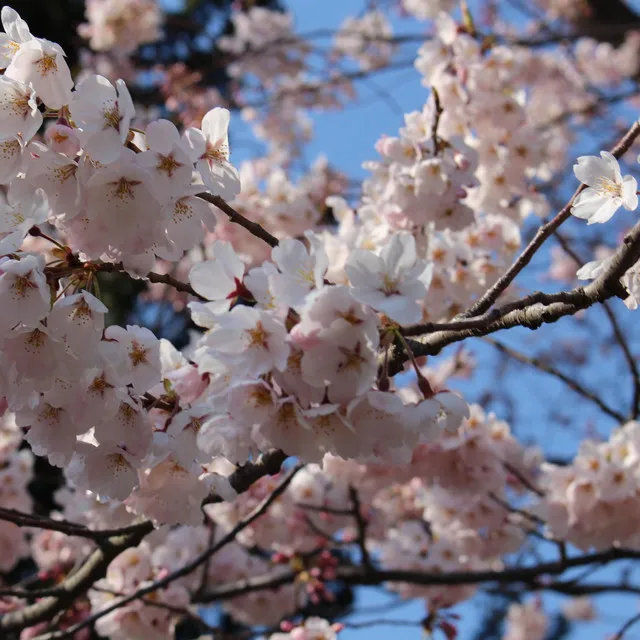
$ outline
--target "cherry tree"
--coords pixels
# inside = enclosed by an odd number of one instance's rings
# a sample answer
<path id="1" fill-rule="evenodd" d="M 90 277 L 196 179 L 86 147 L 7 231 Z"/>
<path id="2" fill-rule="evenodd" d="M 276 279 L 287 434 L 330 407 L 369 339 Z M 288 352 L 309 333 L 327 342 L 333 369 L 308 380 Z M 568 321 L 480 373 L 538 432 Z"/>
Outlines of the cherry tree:
<path id="1" fill-rule="evenodd" d="M 213 37 L 215 3 L 195 2 L 167 14 L 156 0 L 85 0 L 82 21 L 57 41 L 8 5 L 1 8 L 0 56 L 0 637 L 24 640 L 217 638 L 327 640 L 386 623 L 417 635 L 541 640 L 606 629 L 614 639 L 632 638 L 640 614 L 612 620 L 602 616 L 598 597 L 607 594 L 633 604 L 640 591 L 634 573 L 640 554 L 640 376 L 633 314 L 640 304 L 640 224 L 635 222 L 638 200 L 640 16 L 622 2 L 538 0 L 534 3 L 438 0 L 372 1 L 329 31 L 300 32 L 293 13 L 275 2 L 236 2 L 224 7 L 226 24 Z M 399 128 L 381 127 L 366 156 L 364 180 L 349 176 L 338 157 L 309 158 L 317 114 L 340 114 L 359 99 L 363 86 L 408 69 L 424 100 L 407 108 Z M 412 600 L 419 619 L 382 618 L 361 607 L 361 586 L 387 594 L 390 609 Z M 257 147 L 239 163 L 232 149 L 237 129 L 254 137 Z M 157 319 L 167 308 L 176 333 Z M 469 604 L 488 603 L 480 620 Z"/>

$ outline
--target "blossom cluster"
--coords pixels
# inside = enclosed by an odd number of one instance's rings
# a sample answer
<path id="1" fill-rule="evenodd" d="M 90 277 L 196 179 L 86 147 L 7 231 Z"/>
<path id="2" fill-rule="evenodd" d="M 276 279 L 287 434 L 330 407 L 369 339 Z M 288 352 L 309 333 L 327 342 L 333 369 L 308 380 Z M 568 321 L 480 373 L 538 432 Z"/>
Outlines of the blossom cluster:
<path id="1" fill-rule="evenodd" d="M 414 358 L 402 328 L 452 318 L 476 300 L 504 273 L 521 244 L 521 229 L 528 214 L 546 215 L 548 203 L 534 188 L 563 166 L 571 139 L 559 118 L 592 107 L 587 82 L 607 88 L 630 76 L 638 41 L 603 49 L 581 39 L 574 59 L 481 40 L 446 13 L 451 1 L 402 0 L 400 9 L 421 19 L 435 19 L 435 34 L 420 46 L 415 66 L 430 94 L 422 109 L 406 114 L 398 135 L 379 138 L 358 203 L 347 195 L 348 181 L 322 158 L 295 180 L 289 171 L 298 144 L 312 134 L 305 107 L 334 108 L 352 89 L 341 77 L 325 84 L 308 77 L 309 45 L 294 33 L 292 15 L 259 7 L 232 14 L 233 33 L 219 39 L 244 117 L 269 145 L 267 156 L 233 166 L 228 131 L 231 119 L 217 92 L 198 86 L 202 77 L 179 64 L 165 71 L 163 93 L 186 129 L 137 108 L 125 80 L 86 70 L 75 84 L 60 45 L 34 36 L 15 10 L 3 7 L 0 44 L 0 333 L 0 508 L 32 511 L 27 488 L 34 454 L 61 468 L 68 486 L 57 492 L 54 519 L 101 530 L 152 520 L 156 531 L 115 558 L 71 617 L 81 620 L 177 571 L 242 524 L 242 530 L 203 566 L 98 618 L 95 631 L 114 640 L 172 637 L 177 611 L 194 615 L 191 598 L 199 589 L 269 579 L 278 587 L 232 595 L 220 606 L 242 625 L 281 626 L 272 640 L 335 639 L 340 627 L 320 618 L 294 619 L 301 608 L 330 600 L 339 565 L 335 547 L 356 544 L 383 569 L 436 573 L 501 570 L 504 558 L 522 547 L 533 518 L 543 519 L 549 537 L 586 549 L 637 545 L 638 422 L 623 425 L 607 443 L 586 442 L 568 466 L 542 464 L 539 450 L 519 444 L 507 423 L 450 389 L 450 377 L 470 375 L 475 361 L 464 350 L 438 368 Z M 184 353 L 140 325 L 108 326 L 99 285 L 101 271 L 118 271 L 171 283 L 182 276 L 171 301 L 186 308 L 196 328 Z M 160 5 L 150 0 L 87 0 L 87 23 L 79 29 L 95 51 L 128 53 L 160 37 Z M 9 571 L 29 552 L 43 575 L 58 581 L 97 546 L 88 538 L 52 531 L 30 531 L 0 519 L 0 570 Z M 620 207 L 638 208 L 636 179 L 623 175 L 614 155 L 579 157 L 574 173 L 584 186 L 572 203 L 571 214 L 592 223 L 608 221 Z M 390 23 L 381 11 L 372 11 L 343 23 L 330 48 L 332 60 L 351 59 L 367 73 L 389 64 L 396 49 Z M 270 508 L 244 527 L 245 519 L 272 494 L 285 474 L 261 478 L 238 496 L 229 477 L 260 454 L 275 449 L 305 464 Z M 431 615 L 472 597 L 474 584 L 423 586 L 394 581 L 387 586 L 405 598 L 423 598 Z M 549 623 L 537 600 L 510 607 L 506 639 L 543 637 Z M 640 269 L 636 264 L 621 279 L 630 309 L 640 305 Z M 530 513 L 508 506 L 534 484 L 542 489 Z M 390 363 L 404 348 L 411 379 L 389 379 Z M 596 278 L 610 267 L 615 255 L 583 266 L 577 277 Z M 263 112 L 244 99 L 265 89 L 277 97 Z M 553 277 L 572 277 L 576 267 L 558 262 Z M 579 601 L 572 616 L 587 618 L 591 610 Z"/>
<path id="2" fill-rule="evenodd" d="M 125 83 L 89 74 L 73 89 L 61 49 L 34 37 L 14 11 L 5 7 L 2 16 L 9 37 L 21 38 L 0 84 L 7 108 L 0 116 L 0 131 L 11 132 L 4 166 L 7 189 L 2 244 L 0 299 L 6 307 L 1 323 L 3 368 L 0 390 L 34 452 L 63 468 L 70 483 L 106 499 L 124 501 L 130 511 L 162 523 L 199 523 L 201 499 L 214 488 L 228 498 L 235 494 L 222 477 L 257 451 L 277 447 L 306 461 L 320 461 L 326 452 L 364 461 L 409 461 L 416 445 L 436 439 L 444 428 L 455 429 L 467 413 L 466 403 L 449 391 L 404 400 L 392 390 L 376 389 L 380 338 L 385 333 L 380 314 L 398 323 L 419 322 L 432 273 L 431 263 L 417 255 L 415 237 L 409 233 L 392 235 L 379 252 L 363 249 L 352 252 L 344 266 L 350 284 L 327 281 L 329 259 L 322 236 L 307 230 L 304 242 L 284 237 L 267 259 L 250 268 L 227 241 L 214 241 L 209 260 L 193 265 L 188 279 L 204 301 L 189 304 L 194 322 L 207 330 L 194 345 L 191 363 L 147 329 L 133 325 L 104 327 L 107 309 L 95 294 L 95 273 L 105 261 L 143 274 L 157 256 L 174 260 L 196 244 L 205 227 L 214 229 L 216 216 L 206 197 L 232 200 L 240 190 L 239 174 L 229 161 L 228 111 L 216 107 L 205 115 L 199 128 L 189 128 L 181 135 L 169 120 L 152 120 L 143 132 L 130 129 L 135 110 Z M 47 223 L 62 241 L 49 260 L 39 252 L 20 251 L 28 234 L 41 237 Z M 57 122 L 45 132 L 44 143 L 34 139 L 43 119 L 36 100 L 57 111 Z M 282 233 L 298 235 L 306 226 L 284 226 Z M 29 53 L 35 48 L 44 52 L 48 67 Z M 316 195 L 327 188 L 317 181 L 310 184 Z M 310 197 L 301 194 L 304 211 Z"/>
<path id="3" fill-rule="evenodd" d="M 578 454 L 570 465 L 563 467 L 546 463 L 542 465 L 541 483 L 546 490 L 545 499 L 535 508 L 546 523 L 550 536 L 570 542 L 580 549 L 604 549 L 614 544 L 634 548 L 639 544 L 638 529 L 635 506 L 638 496 L 638 437 L 640 426 L 637 422 L 630 422 L 615 430 L 607 442 L 582 441 Z"/>

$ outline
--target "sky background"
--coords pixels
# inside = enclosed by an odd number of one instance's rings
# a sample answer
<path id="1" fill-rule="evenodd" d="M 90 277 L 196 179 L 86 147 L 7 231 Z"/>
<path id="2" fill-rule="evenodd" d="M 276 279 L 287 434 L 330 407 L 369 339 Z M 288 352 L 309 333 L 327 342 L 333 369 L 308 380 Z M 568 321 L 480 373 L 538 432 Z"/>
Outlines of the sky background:
<path id="1" fill-rule="evenodd" d="M 361 163 L 377 158 L 373 145 L 382 134 L 395 135 L 403 123 L 404 113 L 421 109 L 428 95 L 427 89 L 420 84 L 420 75 L 411 67 L 379 73 L 371 79 L 357 84 L 358 100 L 340 111 L 312 115 L 316 136 L 306 149 L 305 160 L 309 166 L 319 155 L 326 155 L 333 165 L 343 170 L 351 177 L 361 179 L 367 175 Z M 511 420 L 520 440 L 540 443 L 547 454 L 566 457 L 574 455 L 581 437 L 590 432 L 605 438 L 615 424 L 557 381 L 519 365 L 508 379 L 511 390 L 519 399 L 516 407 L 495 407 L 499 417 Z M 610 404 L 626 408 L 629 397 L 629 378 L 619 360 L 606 351 L 594 353 L 593 337 L 607 330 L 603 312 L 593 309 L 579 322 L 562 321 L 534 332 L 523 329 L 497 334 L 503 343 L 531 353 L 556 348 L 559 342 L 574 345 L 595 357 L 580 372 L 580 379 L 587 387 L 605 389 Z M 303 34 L 324 29 L 334 30 L 347 16 L 360 15 L 366 3 L 361 0 L 286 0 L 286 4 L 294 14 L 297 33 Z M 615 633 L 625 621 L 639 610 L 637 597 L 603 596 L 598 599 L 599 620 L 585 624 L 577 624 L 567 637 L 571 640 L 599 640 Z M 392 595 L 372 588 L 361 588 L 357 594 L 357 605 L 367 612 L 351 616 L 344 622 L 360 622 L 374 618 L 418 622 L 426 614 L 422 603 L 410 602 L 392 610 L 385 609 L 397 601 Z M 457 385 L 468 400 L 480 397 L 496 378 L 497 362 L 493 348 L 476 339 L 465 343 L 476 353 L 479 365 L 474 380 Z M 341 640 L 377 640 L 391 636 L 411 640 L 425 637 L 419 627 L 376 626 L 341 631 Z M 238 114 L 234 114 L 231 126 L 232 159 L 236 164 L 255 155 L 255 141 Z M 524 288 L 554 291 L 561 288 L 544 277 L 549 264 L 549 255 L 546 249 L 538 254 L 520 283 Z M 477 598 L 454 609 L 460 616 L 459 640 L 470 640 L 487 604 L 485 598 Z M 428 31 L 428 24 L 398 17 L 392 19 L 395 34 L 416 34 Z M 575 156 L 598 151 L 602 132 L 597 129 L 581 138 L 575 149 Z M 632 348 L 638 353 L 637 315 L 622 313 L 622 323 L 633 337 Z M 634 223 L 634 214 L 621 212 L 617 214 L 618 230 Z M 544 595 L 545 608 L 555 612 L 564 598 Z M 628 109 L 620 109 L 616 112 L 628 127 L 635 115 Z M 419 44 L 404 44 L 402 60 L 414 56 Z M 581 432 L 561 426 L 567 416 L 584 427 Z M 595 574 L 595 579 L 604 580 L 616 575 L 615 570 L 605 569 Z M 565 201 L 576 185 L 570 181 L 559 190 Z M 569 235 L 585 232 L 572 220 L 567 226 Z M 544 559 L 554 559 L 554 548 L 550 545 L 543 555 Z M 627 639 L 640 638 L 639 627 L 627 635 Z M 616 230 L 606 240 L 613 246 L 618 238 Z M 624 308 L 620 300 L 612 302 L 619 311 Z M 535 228 L 540 222 L 531 220 L 526 228 Z M 640 1 L 628 3 L 640 9 Z M 443 357 L 450 355 L 453 350 L 445 350 Z"/>

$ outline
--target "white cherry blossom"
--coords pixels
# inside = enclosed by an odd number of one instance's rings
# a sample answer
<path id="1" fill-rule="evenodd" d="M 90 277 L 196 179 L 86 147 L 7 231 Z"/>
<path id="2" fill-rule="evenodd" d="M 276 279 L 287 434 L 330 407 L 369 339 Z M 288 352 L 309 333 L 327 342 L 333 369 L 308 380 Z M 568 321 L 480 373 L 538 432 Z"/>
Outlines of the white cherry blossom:
<path id="1" fill-rule="evenodd" d="M 3 75 L 0 79 L 0 139 L 5 140 L 14 139 L 16 135 L 20 135 L 25 142 L 30 140 L 41 126 L 43 120 L 42 115 L 38 109 L 34 88 Z"/>
<path id="2" fill-rule="evenodd" d="M 193 153 L 197 159 L 196 167 L 200 174 L 204 185 L 215 195 L 219 195 L 226 199 L 231 200 L 240 193 L 240 180 L 238 171 L 229 161 L 230 155 L 228 137 L 228 129 L 230 118 L 230 111 L 218 107 L 207 112 L 202 120 L 201 129 L 190 128 L 185 134 L 191 147 Z"/>
<path id="3" fill-rule="evenodd" d="M 127 325 L 126 329 L 115 325 L 107 328 L 104 333 L 104 340 L 101 345 L 101 351 L 109 363 L 117 373 L 121 385 L 131 384 L 138 393 L 144 393 L 154 386 L 161 378 L 160 353 L 160 343 L 154 334 L 147 328 L 134 325 Z"/>
<path id="4" fill-rule="evenodd" d="M 77 357 L 82 358 L 93 357 L 104 328 L 104 317 L 108 310 L 106 306 L 98 299 L 86 290 L 76 294 L 64 297 L 53 306 L 47 318 L 47 327 L 57 336 L 64 340 Z"/>
<path id="5" fill-rule="evenodd" d="M 283 324 L 266 312 L 244 306 L 236 306 L 230 312 L 219 317 L 217 324 L 204 338 L 204 344 L 222 361 L 230 367 L 234 375 L 257 376 L 267 373 L 273 369 L 284 370 L 286 366 L 290 348 L 286 340 L 286 330 Z"/>
<path id="6" fill-rule="evenodd" d="M 386 314 L 393 320 L 402 324 L 418 323 L 422 316 L 420 301 L 425 297 L 432 278 L 433 266 L 417 258 L 414 237 L 409 234 L 397 234 L 383 247 L 379 255 L 365 250 L 353 250 L 345 267 L 353 289 L 353 295 L 357 300 Z"/>
<path id="7" fill-rule="evenodd" d="M 5 71 L 5 76 L 32 87 L 39 98 L 51 109 L 57 109 L 69 104 L 74 84 L 63 51 L 59 45 L 40 39 L 35 38 L 22 43 Z"/>
<path id="8" fill-rule="evenodd" d="M 102 442 L 97 446 L 84 442 L 77 442 L 72 458 L 65 471 L 67 478 L 77 487 L 90 490 L 102 498 L 110 498 L 116 500 L 125 500 L 137 484 L 138 478 L 136 468 L 140 465 L 139 461 L 126 450 L 108 442 Z"/>
<path id="9" fill-rule="evenodd" d="M 21 44 L 33 39 L 27 24 L 14 9 L 8 6 L 3 6 L 0 14 L 5 33 L 0 33 L 0 68 L 6 69 L 8 67 L 19 48 Z"/>
<path id="10" fill-rule="evenodd" d="M 588 224 L 603 223 L 609 220 L 621 206 L 628 210 L 634 210 L 638 207 L 637 180 L 631 175 L 622 176 L 617 159 L 607 151 L 600 151 L 600 158 L 593 156 L 582 156 L 578 158 L 578 164 L 574 165 L 574 172 L 577 178 L 588 186 L 575 199 L 572 204 L 571 211 L 572 215 L 587 220 Z"/>
<path id="11" fill-rule="evenodd" d="M 27 255 L 18 260 L 7 260 L 0 263 L 0 300 L 3 312 L 0 316 L 0 333 L 5 333 L 21 322 L 35 327 L 50 309 L 50 294 L 43 271 L 43 264 L 36 256 Z"/>
<path id="12" fill-rule="evenodd" d="M 117 80 L 114 87 L 108 79 L 99 75 L 89 75 L 77 86 L 69 107 L 72 117 L 79 128 L 78 133 L 84 151 L 93 159 L 102 163 L 111 163 L 119 157 L 129 133 L 129 127 L 135 111 L 130 94 L 123 79 Z"/>
<path id="13" fill-rule="evenodd" d="M 212 313 L 220 313 L 228 310 L 233 299 L 239 294 L 245 269 L 245 265 L 235 251 L 229 242 L 214 241 L 211 251 L 214 259 L 197 263 L 190 269 L 189 280 L 194 290 L 208 300 L 205 307 Z"/>
<path id="14" fill-rule="evenodd" d="M 269 287 L 272 294 L 279 304 L 299 309 L 306 303 L 306 296 L 311 290 L 321 288 L 323 284 L 323 279 L 328 267 L 328 259 L 320 240 L 311 234 L 307 237 L 310 244 L 310 250 L 307 250 L 303 243 L 297 240 L 289 239 L 284 239 L 272 250 L 272 259 L 278 268 L 280 272 L 269 277 Z"/>
<path id="15" fill-rule="evenodd" d="M 49 211 L 47 197 L 41 188 L 24 195 L 18 196 L 16 192 L 22 191 L 15 181 L 7 196 L 7 202 L 0 204 L 0 254 L 6 254 L 17 251 L 21 246 L 26 235 L 31 227 L 41 224 L 47 220 Z"/>

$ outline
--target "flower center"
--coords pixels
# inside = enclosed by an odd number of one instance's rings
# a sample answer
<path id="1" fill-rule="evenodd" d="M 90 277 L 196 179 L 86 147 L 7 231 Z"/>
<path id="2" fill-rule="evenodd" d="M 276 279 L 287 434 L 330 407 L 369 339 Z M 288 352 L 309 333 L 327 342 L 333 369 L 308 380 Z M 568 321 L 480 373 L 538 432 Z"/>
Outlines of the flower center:
<path id="1" fill-rule="evenodd" d="M 18 276 L 13 284 L 12 288 L 19 298 L 23 298 L 30 293 L 31 290 L 37 288 L 37 285 L 30 279 L 31 271 L 27 274 L 22 276 Z"/>
<path id="2" fill-rule="evenodd" d="M 60 183 L 64 183 L 70 178 L 75 175 L 77 169 L 76 165 L 70 164 L 60 167 L 56 168 L 53 173 Z"/>
<path id="3" fill-rule="evenodd" d="M 104 121 L 104 129 L 112 128 L 119 132 L 119 126 L 123 118 L 119 111 L 117 104 L 113 106 L 105 109 L 104 109 L 103 113 Z"/>
<path id="4" fill-rule="evenodd" d="M 227 145 L 220 143 L 213 145 L 211 143 L 207 143 L 207 147 L 205 153 L 203 157 L 207 160 L 210 165 L 223 162 L 228 160 L 229 154 L 229 150 Z"/>
<path id="5" fill-rule="evenodd" d="M 147 354 L 150 349 L 146 349 L 135 340 L 133 340 L 131 345 L 131 349 L 129 352 L 129 358 L 131 362 L 133 367 L 135 367 L 141 364 L 148 362 L 147 358 Z"/>
<path id="6" fill-rule="evenodd" d="M 383 276 L 383 292 L 386 296 L 390 296 L 398 293 L 397 287 L 398 283 L 398 279 L 393 279 L 390 275 L 385 273 Z"/>
<path id="7" fill-rule="evenodd" d="M 176 169 L 183 166 L 182 163 L 177 162 L 174 158 L 172 154 L 166 156 L 162 155 L 159 155 L 159 160 L 156 166 L 156 170 L 160 172 L 165 173 L 169 178 L 173 177 L 173 174 Z"/>
<path id="8" fill-rule="evenodd" d="M 256 328 L 245 330 L 249 337 L 249 347 L 254 347 L 256 346 L 268 350 L 268 345 L 267 340 L 270 334 L 271 333 L 267 332 L 260 321 L 258 321 L 255 327 Z"/>
<path id="9" fill-rule="evenodd" d="M 176 201 L 174 206 L 173 219 L 176 224 L 180 223 L 186 219 L 193 217 L 193 210 L 186 200 L 186 197 Z"/>
<path id="10" fill-rule="evenodd" d="M 31 113 L 30 98 L 30 93 L 16 93 L 11 101 L 12 109 L 13 113 L 22 117 L 25 118 Z"/>
<path id="11" fill-rule="evenodd" d="M 599 195 L 603 196 L 616 197 L 620 197 L 621 195 L 622 189 L 621 185 L 610 179 L 606 177 L 600 177 L 597 181 L 597 185 L 595 188 Z"/>
<path id="12" fill-rule="evenodd" d="M 114 182 L 110 182 L 109 184 L 116 186 L 115 195 L 124 201 L 133 200 L 135 196 L 134 195 L 133 187 L 140 185 L 142 181 L 128 180 L 123 176 L 119 180 Z"/>
<path id="13" fill-rule="evenodd" d="M 44 77 L 48 76 L 50 73 L 54 73 L 58 71 L 58 67 L 55 54 L 44 54 L 43 57 L 36 61 L 36 66 L 41 76 Z"/>

